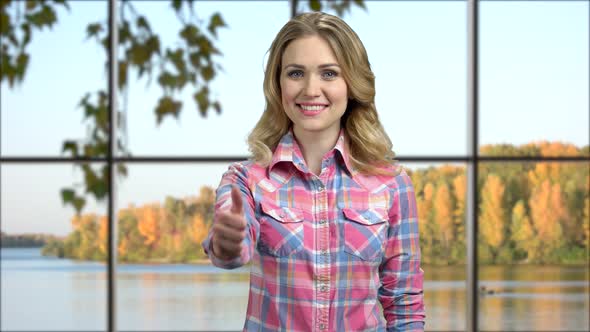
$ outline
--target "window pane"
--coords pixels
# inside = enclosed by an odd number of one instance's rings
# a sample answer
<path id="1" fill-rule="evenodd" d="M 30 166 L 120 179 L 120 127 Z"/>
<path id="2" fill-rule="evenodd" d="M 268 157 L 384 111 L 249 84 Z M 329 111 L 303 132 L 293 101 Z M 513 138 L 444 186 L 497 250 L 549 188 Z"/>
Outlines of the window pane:
<path id="1" fill-rule="evenodd" d="M 117 274 L 117 285 L 119 328 L 123 330 L 196 331 L 239 330 L 243 327 L 248 299 L 249 277 L 249 266 L 233 270 L 224 270 L 211 266 L 200 245 L 207 234 L 213 218 L 214 191 L 228 167 L 228 163 L 194 164 L 127 164 L 129 175 L 119 183 L 118 206 L 119 248 Z"/>
<path id="2" fill-rule="evenodd" d="M 107 2 L 99 1 L 69 1 L 69 10 L 58 4 L 49 3 L 48 6 L 55 9 L 57 21 L 50 29 L 46 28 L 40 31 L 32 28 L 31 41 L 26 50 L 30 57 L 22 84 L 10 88 L 7 81 L 3 81 L 0 87 L 1 132 L 0 136 L 2 156 L 62 156 L 62 148 L 64 140 L 81 140 L 87 137 L 86 123 L 84 121 L 84 110 L 78 106 L 85 93 L 92 93 L 91 103 L 95 103 L 96 91 L 106 89 L 106 77 L 104 69 L 105 53 L 95 40 L 86 38 L 87 24 L 106 21 Z M 12 20 L 19 14 L 24 15 L 25 2 L 12 0 L 7 10 Z M 8 40 L 2 37 L 2 45 Z"/>
<path id="3" fill-rule="evenodd" d="M 425 273 L 424 294 L 427 320 L 426 325 L 427 329 L 434 329 L 438 331 L 456 331 L 465 330 L 466 306 L 466 232 L 465 227 L 466 177 L 464 164 L 436 164 L 413 163 L 407 165 L 415 190 L 419 216 L 420 244 L 422 255 L 422 268 Z"/>
<path id="4" fill-rule="evenodd" d="M 450 1 L 433 3 L 391 2 L 365 2 L 367 11 L 354 7 L 344 18 L 359 35 L 367 49 L 371 65 L 376 77 L 376 104 L 381 120 L 393 142 L 397 155 L 464 155 L 466 151 L 466 28 L 465 3 Z M 177 121 L 169 116 L 157 127 L 154 109 L 163 92 L 154 79 L 148 89 L 146 79 L 136 80 L 137 74 L 129 72 L 130 86 L 128 100 L 128 126 L 129 146 L 132 153 L 139 155 L 248 155 L 246 137 L 262 114 L 265 104 L 262 87 L 264 66 L 268 48 L 279 29 L 289 18 L 290 7 L 287 2 L 196 2 L 195 7 L 200 18 L 206 20 L 217 10 L 229 26 L 219 30 L 219 39 L 214 41 L 215 46 L 224 54 L 216 59 L 225 69 L 215 77 L 211 88 L 212 96 L 221 102 L 223 109 L 220 115 L 210 112 L 206 118 L 201 118 L 192 95 L 198 90 L 192 87 L 174 97 L 183 102 L 182 112 Z M 137 1 L 132 4 L 153 23 L 153 30 L 161 34 L 163 46 L 174 47 L 180 25 L 168 2 L 145 2 Z M 384 43 L 383 32 L 388 31 L 388 39 Z"/>
<path id="5" fill-rule="evenodd" d="M 588 96 L 589 86 L 589 30 L 588 1 L 554 2 L 529 1 L 517 2 L 484 1 L 481 5 L 480 34 L 480 108 L 481 112 L 480 139 L 481 144 L 499 144 L 506 143 L 521 145 L 542 141 L 567 143 L 579 148 L 586 147 L 581 153 L 589 156 L 590 128 Z M 535 155 L 569 155 L 568 150 L 527 151 Z"/>
<path id="6" fill-rule="evenodd" d="M 377 1 L 367 2 L 368 14 L 358 12 L 346 19 L 357 32 L 366 46 L 372 68 L 376 76 L 376 105 L 381 120 L 393 143 L 394 151 L 399 155 L 409 156 L 422 155 L 465 155 L 467 150 L 466 85 L 467 24 L 466 15 L 466 3 L 461 1 L 439 1 L 433 2 L 411 1 Z"/>
<path id="7" fill-rule="evenodd" d="M 479 191 L 480 190 L 478 243 L 480 295 L 480 329 L 498 331 L 530 330 L 535 331 L 559 330 L 563 331 L 588 330 L 589 292 L 588 254 L 589 250 L 590 190 L 590 163 L 487 163 L 480 165 Z"/>
<path id="8" fill-rule="evenodd" d="M 106 223 L 105 219 L 106 204 L 90 200 L 81 217 L 75 217 L 74 209 L 62 205 L 60 190 L 82 180 L 82 174 L 72 173 L 72 165 L 53 165 L 43 164 L 31 165 L 12 164 L 2 165 L 1 180 L 1 217 L 2 221 L 1 276 L 1 314 L 3 330 L 52 330 L 56 331 L 81 330 L 106 330 Z M 35 237 L 42 241 L 32 241 Z"/>

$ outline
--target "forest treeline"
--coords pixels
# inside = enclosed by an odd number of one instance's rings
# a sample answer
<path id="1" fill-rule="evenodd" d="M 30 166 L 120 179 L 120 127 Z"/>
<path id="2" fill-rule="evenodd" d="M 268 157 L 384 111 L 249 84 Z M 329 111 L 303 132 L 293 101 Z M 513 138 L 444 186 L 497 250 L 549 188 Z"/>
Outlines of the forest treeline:
<path id="1" fill-rule="evenodd" d="M 541 264 L 588 264 L 590 243 L 590 163 L 524 162 L 489 162 L 480 164 L 478 182 L 479 193 L 478 210 L 479 214 L 478 253 L 481 264 L 509 264 L 518 263 Z M 118 212 L 118 258 L 120 262 L 164 262 L 168 263 L 191 262 L 205 257 L 200 244 L 205 238 L 213 220 L 215 192 L 213 188 L 202 187 L 197 197 L 182 199 L 167 197 L 164 202 L 124 208 Z M 465 223 L 466 175 L 464 166 L 444 165 L 408 171 L 413 181 L 419 210 L 422 259 L 425 264 L 443 265 L 464 264 L 466 259 L 466 242 Z M 106 260 L 107 217 L 94 214 L 83 214 L 72 219 L 73 232 L 63 240 L 51 239 L 43 249 L 43 254 L 79 259 Z M 517 147 L 510 145 L 482 146 L 482 154 L 489 156 L 500 155 L 504 156 L 529 155 L 555 156 L 559 155 L 576 156 L 588 154 L 588 147 L 581 148 L 561 143 L 539 142 Z"/>
<path id="2" fill-rule="evenodd" d="M 0 232 L 0 247 L 5 248 L 17 248 L 21 247 L 24 248 L 42 247 L 46 245 L 50 240 L 59 240 L 58 236 L 47 234 L 8 234 L 4 232 Z"/>

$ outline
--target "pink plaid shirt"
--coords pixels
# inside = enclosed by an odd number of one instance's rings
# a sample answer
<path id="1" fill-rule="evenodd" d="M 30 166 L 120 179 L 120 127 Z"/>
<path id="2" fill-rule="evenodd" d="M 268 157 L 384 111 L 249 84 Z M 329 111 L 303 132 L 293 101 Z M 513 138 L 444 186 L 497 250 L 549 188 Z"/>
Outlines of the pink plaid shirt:
<path id="1" fill-rule="evenodd" d="M 224 175 L 217 190 L 215 211 L 228 210 L 231 206 L 231 185 L 237 185 L 243 195 L 245 217 L 248 224 L 240 258 L 223 262 L 211 253 L 211 232 L 203 245 L 213 264 L 221 268 L 232 269 L 251 262 L 249 301 L 244 331 L 423 331 L 425 314 L 423 300 L 423 272 L 420 266 L 420 256 L 418 222 L 414 191 L 409 177 L 402 169 L 397 176 L 366 176 L 354 170 L 350 165 L 345 147 L 345 136 L 342 130 L 337 144 L 322 160 L 321 173 L 318 177 L 309 171 L 291 131 L 284 136 L 275 150 L 270 167 L 264 168 L 250 161 L 233 163 Z"/>

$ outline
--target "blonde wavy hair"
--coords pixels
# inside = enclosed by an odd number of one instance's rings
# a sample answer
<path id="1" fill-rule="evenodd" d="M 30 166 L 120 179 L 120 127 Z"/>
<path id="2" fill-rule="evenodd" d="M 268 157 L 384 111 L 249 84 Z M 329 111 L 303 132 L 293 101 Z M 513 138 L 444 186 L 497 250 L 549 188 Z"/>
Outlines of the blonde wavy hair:
<path id="1" fill-rule="evenodd" d="M 328 42 L 335 55 L 348 88 L 349 98 L 346 110 L 340 123 L 344 127 L 349 146 L 348 153 L 353 169 L 366 174 L 391 174 L 391 164 L 395 163 L 391 140 L 384 130 L 379 120 L 374 101 L 375 95 L 375 77 L 371 69 L 366 51 L 357 34 L 341 19 L 335 16 L 320 12 L 302 13 L 288 21 L 278 33 L 271 45 L 265 72 L 263 87 L 266 103 L 266 107 L 260 119 L 249 135 L 247 141 L 255 162 L 265 167 L 269 166 L 273 152 L 282 137 L 289 131 L 291 123 L 282 106 L 280 83 L 281 64 L 282 56 L 289 43 L 296 39 L 313 35 L 319 36 Z"/>

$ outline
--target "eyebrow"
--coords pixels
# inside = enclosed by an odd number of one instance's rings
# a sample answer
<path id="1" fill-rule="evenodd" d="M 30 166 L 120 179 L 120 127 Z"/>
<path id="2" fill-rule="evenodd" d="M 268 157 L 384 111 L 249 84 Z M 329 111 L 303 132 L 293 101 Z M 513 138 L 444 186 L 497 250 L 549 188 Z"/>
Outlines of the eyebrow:
<path id="1" fill-rule="evenodd" d="M 336 67 L 340 68 L 340 66 L 336 63 L 330 63 L 326 64 L 323 64 L 318 66 L 319 69 L 321 69 L 329 67 Z M 291 67 L 299 69 L 305 69 L 305 66 L 298 64 L 289 64 L 284 66 L 284 69 Z"/>

